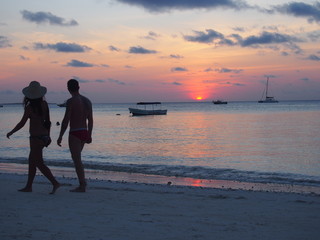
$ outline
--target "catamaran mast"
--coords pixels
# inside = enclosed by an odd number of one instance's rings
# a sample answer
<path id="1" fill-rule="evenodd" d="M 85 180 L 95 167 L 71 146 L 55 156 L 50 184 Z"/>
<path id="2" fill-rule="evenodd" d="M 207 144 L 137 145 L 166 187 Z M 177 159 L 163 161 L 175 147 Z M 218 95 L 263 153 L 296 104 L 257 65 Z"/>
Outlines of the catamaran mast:
<path id="1" fill-rule="evenodd" d="M 267 76 L 267 80 L 265 92 L 263 93 L 265 93 L 265 97 L 266 97 L 263 101 L 261 98 L 261 100 L 257 102 L 261 103 L 278 103 L 278 101 L 273 98 L 275 97 L 272 97 L 268 96 L 268 88 L 269 80 L 269 76 Z M 263 95 L 264 97 L 264 94 Z"/>
<path id="2" fill-rule="evenodd" d="M 268 88 L 269 76 L 267 78 L 266 91 L 266 99 L 268 96 Z"/>

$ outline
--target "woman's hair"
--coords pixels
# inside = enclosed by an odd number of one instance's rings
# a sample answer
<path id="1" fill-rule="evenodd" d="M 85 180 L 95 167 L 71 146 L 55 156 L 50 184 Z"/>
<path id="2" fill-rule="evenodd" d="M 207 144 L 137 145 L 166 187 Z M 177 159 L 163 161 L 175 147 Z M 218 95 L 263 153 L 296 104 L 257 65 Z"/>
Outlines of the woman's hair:
<path id="1" fill-rule="evenodd" d="M 23 102 L 25 109 L 29 104 L 31 107 L 33 112 L 38 115 L 41 116 L 43 113 L 42 107 L 43 97 L 35 99 L 30 99 L 26 97 L 25 97 Z"/>

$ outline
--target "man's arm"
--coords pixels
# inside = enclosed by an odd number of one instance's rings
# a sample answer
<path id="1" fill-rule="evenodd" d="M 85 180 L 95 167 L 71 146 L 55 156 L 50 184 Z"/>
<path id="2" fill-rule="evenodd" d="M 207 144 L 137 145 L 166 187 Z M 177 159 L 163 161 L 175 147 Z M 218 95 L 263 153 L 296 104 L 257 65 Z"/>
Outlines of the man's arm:
<path id="1" fill-rule="evenodd" d="M 92 138 L 93 122 L 93 116 L 92 105 L 90 101 L 90 104 L 88 116 L 88 131 L 90 139 L 89 140 L 87 143 L 91 143 L 92 142 Z"/>
<path id="2" fill-rule="evenodd" d="M 62 138 L 68 126 L 70 121 L 71 107 L 70 100 L 68 100 L 66 105 L 66 109 L 64 117 L 62 121 L 60 132 L 59 136 L 57 140 L 57 144 L 61 147 Z"/>

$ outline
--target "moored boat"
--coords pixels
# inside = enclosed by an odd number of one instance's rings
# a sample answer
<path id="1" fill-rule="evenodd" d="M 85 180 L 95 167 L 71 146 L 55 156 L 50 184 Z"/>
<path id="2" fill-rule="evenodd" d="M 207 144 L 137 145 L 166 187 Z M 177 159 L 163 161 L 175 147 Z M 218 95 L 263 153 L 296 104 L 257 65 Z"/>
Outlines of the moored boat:
<path id="1" fill-rule="evenodd" d="M 66 107 L 66 100 L 64 103 L 58 104 L 57 105 L 57 106 L 62 107 Z"/>
<path id="2" fill-rule="evenodd" d="M 138 102 L 137 105 L 142 106 L 144 106 L 144 108 L 129 108 L 129 112 L 133 115 L 131 116 L 137 116 L 154 115 L 166 115 L 167 113 L 167 109 L 162 109 L 156 105 L 161 105 L 161 102 Z M 148 107 L 149 106 L 151 107 Z"/>
<path id="3" fill-rule="evenodd" d="M 227 104 L 228 102 L 227 101 L 219 100 L 214 100 L 213 102 L 212 100 L 213 104 Z"/>
<path id="4" fill-rule="evenodd" d="M 278 99 L 277 101 L 274 97 L 270 96 L 268 96 L 268 89 L 269 81 L 269 77 L 267 77 L 266 89 L 265 90 L 266 95 L 265 95 L 265 99 L 262 99 L 258 101 L 258 103 L 278 103 Z M 263 98 L 264 94 L 263 94 L 262 98 Z"/>
<path id="5" fill-rule="evenodd" d="M 267 97 L 263 100 L 259 100 L 258 103 L 278 103 L 278 99 L 277 101 L 274 97 L 268 97 L 270 96 Z"/>

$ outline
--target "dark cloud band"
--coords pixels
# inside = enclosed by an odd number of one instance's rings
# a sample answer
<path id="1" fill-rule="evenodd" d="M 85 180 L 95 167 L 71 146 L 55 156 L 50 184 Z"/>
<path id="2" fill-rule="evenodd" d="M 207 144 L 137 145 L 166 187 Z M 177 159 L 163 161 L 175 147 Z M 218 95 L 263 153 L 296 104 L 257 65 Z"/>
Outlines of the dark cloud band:
<path id="1" fill-rule="evenodd" d="M 223 8 L 236 9 L 249 8 L 245 1 L 240 0 L 236 1 L 232 0 L 151 0 L 117 0 L 120 2 L 127 4 L 136 6 L 141 7 L 151 12 L 167 12 L 173 10 L 177 10 L 200 9 L 204 9 Z"/>
<path id="2" fill-rule="evenodd" d="M 4 48 L 11 47 L 13 46 L 11 45 L 9 40 L 8 38 L 4 36 L 0 36 L 0 48 Z"/>
<path id="3" fill-rule="evenodd" d="M 55 44 L 48 44 L 38 43 L 34 43 L 34 49 L 38 50 L 42 50 L 46 49 L 53 50 L 57 52 L 86 52 L 91 50 L 92 49 L 84 45 L 80 45 L 75 43 L 69 43 L 59 42 Z"/>
<path id="4" fill-rule="evenodd" d="M 241 10 L 254 9 L 258 11 L 267 13 L 272 14 L 279 13 L 289 15 L 296 17 L 302 17 L 307 18 L 310 23 L 315 22 L 320 23 L 320 2 L 316 1 L 314 4 L 310 4 L 302 2 L 291 2 L 286 4 L 278 5 L 274 6 L 269 9 L 262 8 L 256 5 L 254 6 L 249 5 L 245 0 L 179 0 L 116 0 L 119 2 L 126 4 L 143 8 L 150 12 L 156 13 L 169 12 L 173 10 L 190 10 L 199 9 L 208 10 L 220 8 L 228 9 Z"/>
<path id="5" fill-rule="evenodd" d="M 65 66 L 70 67 L 93 67 L 96 65 L 89 63 L 84 62 L 77 60 L 74 59 L 72 60 L 65 65 Z"/>
<path id="6" fill-rule="evenodd" d="M 138 47 L 130 47 L 129 51 L 127 52 L 134 54 L 155 54 L 158 52 L 154 50 L 151 50 L 144 48 L 140 46 L 136 46 Z"/>
<path id="7" fill-rule="evenodd" d="M 36 24 L 48 23 L 52 25 L 69 26 L 74 26 L 78 25 L 77 21 L 72 19 L 73 20 L 69 20 L 69 21 L 61 17 L 56 16 L 49 12 L 32 12 L 25 10 L 21 11 L 21 12 L 23 19 L 24 19 L 28 21 L 38 23 Z"/>
<path id="8" fill-rule="evenodd" d="M 315 22 L 320 23 L 320 2 L 315 2 L 313 5 L 301 2 L 293 2 L 286 4 L 282 5 L 278 5 L 273 7 L 271 12 L 273 12 L 273 11 L 297 17 L 306 17 L 310 23 Z"/>

